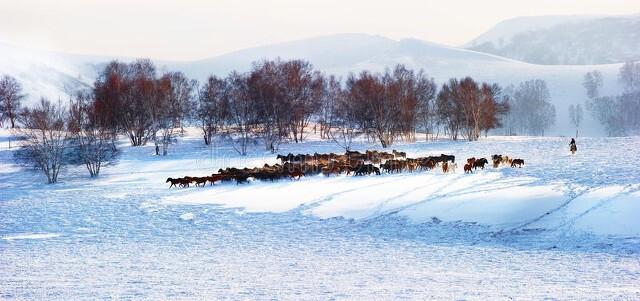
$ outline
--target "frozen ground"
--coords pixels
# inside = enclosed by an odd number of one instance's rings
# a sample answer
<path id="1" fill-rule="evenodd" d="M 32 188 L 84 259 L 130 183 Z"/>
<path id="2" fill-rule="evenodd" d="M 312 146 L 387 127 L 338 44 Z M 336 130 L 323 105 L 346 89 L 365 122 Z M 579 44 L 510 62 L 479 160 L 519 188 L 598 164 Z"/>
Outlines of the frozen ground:
<path id="1" fill-rule="evenodd" d="M 66 169 L 58 185 L 45 185 L 40 174 L 12 165 L 6 132 L 0 135 L 0 299 L 86 299 L 109 298 L 146 299 L 462 299 L 640 299 L 640 151 L 640 138 L 579 138 L 579 152 L 575 157 L 567 154 L 567 138 L 529 138 L 491 137 L 478 142 L 422 142 L 394 146 L 414 156 L 452 152 L 460 159 L 501 153 L 525 159 L 524 169 L 492 168 L 468 176 L 461 173 L 443 175 L 440 171 L 364 177 L 309 177 L 296 182 L 225 184 L 205 188 L 171 189 L 163 182 L 168 176 L 205 175 L 225 166 L 255 166 L 276 162 L 273 155 L 261 152 L 258 145 L 247 158 L 240 158 L 222 141 L 217 148 L 205 148 L 194 134 L 180 139 L 167 158 L 152 157 L 153 147 L 136 148 L 124 147 L 120 163 L 105 169 L 100 179 L 90 181 L 81 167 Z M 339 151 L 334 144 L 311 140 L 303 144 L 283 144 L 281 152 Z M 375 148 L 361 143 L 356 149 Z"/>

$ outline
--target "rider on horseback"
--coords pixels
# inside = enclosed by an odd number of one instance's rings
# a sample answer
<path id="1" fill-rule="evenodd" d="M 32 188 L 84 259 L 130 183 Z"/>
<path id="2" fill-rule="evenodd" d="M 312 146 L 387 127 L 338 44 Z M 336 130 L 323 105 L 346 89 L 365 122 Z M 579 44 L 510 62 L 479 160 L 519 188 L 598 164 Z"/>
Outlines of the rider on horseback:
<path id="1" fill-rule="evenodd" d="M 577 150 L 576 142 L 574 138 L 572 138 L 570 144 L 569 142 L 570 148 L 570 150 L 572 154 L 575 154 Z"/>

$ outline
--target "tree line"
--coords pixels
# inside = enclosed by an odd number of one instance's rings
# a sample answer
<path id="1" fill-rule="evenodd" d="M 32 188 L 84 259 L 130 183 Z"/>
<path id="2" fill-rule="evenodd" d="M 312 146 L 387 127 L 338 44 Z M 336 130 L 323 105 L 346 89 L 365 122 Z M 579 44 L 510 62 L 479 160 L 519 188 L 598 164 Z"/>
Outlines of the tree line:
<path id="1" fill-rule="evenodd" d="M 398 141 L 416 141 L 419 132 L 427 139 L 436 139 L 441 133 L 454 140 L 463 139 L 474 141 L 494 129 L 509 127 L 542 135 L 555 116 L 544 81 L 527 81 L 514 90 L 505 89 L 496 84 L 476 81 L 472 78 L 451 79 L 440 86 L 422 70 L 414 71 L 400 64 L 379 74 L 365 71 L 347 76 L 345 80 L 315 70 L 309 62 L 301 60 L 267 60 L 253 63 L 248 73 L 232 72 L 224 77 L 211 75 L 202 85 L 179 72 L 159 72 L 151 60 L 141 59 L 129 63 L 112 61 L 103 68 L 90 89 L 72 93 L 66 106 L 43 99 L 34 108 L 22 109 L 19 102 L 25 97 L 18 82 L 6 75 L 0 82 L 0 121 L 8 121 L 11 127 L 22 124 L 16 131 L 24 140 L 23 147 L 16 155 L 20 161 L 33 165 L 44 172 L 51 182 L 55 182 L 60 168 L 65 164 L 84 164 L 92 177 L 98 176 L 102 166 L 118 159 L 117 138 L 121 135 L 126 136 L 131 146 L 141 146 L 153 143 L 156 155 L 167 155 L 172 144 L 185 125 L 196 125 L 200 128 L 204 143 L 210 145 L 216 137 L 227 140 L 239 154 L 246 155 L 249 145 L 259 141 L 267 151 L 277 152 L 280 144 L 303 142 L 312 131 L 321 138 L 333 141 L 348 150 L 355 139 L 366 139 L 387 148 Z M 537 105 L 531 105 L 531 100 L 539 101 Z"/>
<path id="2" fill-rule="evenodd" d="M 523 82 L 516 86 L 512 85 L 507 86 L 503 92 L 503 96 L 510 109 L 505 115 L 502 120 L 502 128 L 505 135 L 521 135 L 544 136 L 546 132 L 555 124 L 556 118 L 556 111 L 555 107 L 551 102 L 551 96 L 550 91 L 545 81 L 537 79 Z"/>
<path id="3" fill-rule="evenodd" d="M 495 84 L 475 82 L 472 78 L 454 79 L 444 85 L 439 94 L 434 80 L 421 71 L 416 72 L 400 65 L 383 73 L 363 72 L 349 75 L 344 82 L 334 76 L 327 76 L 313 68 L 310 63 L 302 60 L 278 60 L 255 62 L 247 73 L 232 72 L 226 77 L 210 76 L 201 86 L 177 72 L 156 76 L 154 64 L 147 60 L 140 60 L 129 64 L 112 62 L 102 71 L 93 88 L 96 106 L 103 108 L 105 115 L 109 116 L 108 125 L 115 132 L 127 134 L 132 146 L 145 145 L 149 140 L 161 146 L 164 154 L 174 135 L 173 129 L 181 127 L 184 122 L 196 124 L 201 128 L 204 144 L 210 144 L 215 134 L 230 137 L 237 152 L 245 155 L 250 141 L 260 140 L 266 149 L 275 153 L 282 142 L 303 142 L 311 130 L 320 134 L 320 138 L 333 140 L 348 148 L 347 142 L 361 135 L 387 148 L 397 140 L 414 141 L 419 130 L 428 134 L 441 125 L 454 141 L 462 137 L 469 140 L 477 140 L 482 132 L 499 127 L 501 118 L 508 110 L 509 106 L 501 96 L 501 88 Z"/>
<path id="4" fill-rule="evenodd" d="M 334 76 L 326 76 L 314 70 L 308 62 L 298 60 L 288 61 L 275 60 L 255 63 L 246 75 L 234 72 L 224 78 L 212 76 L 206 81 L 200 92 L 195 118 L 202 128 L 205 143 L 209 143 L 212 135 L 223 132 L 235 136 L 234 145 L 240 154 L 245 154 L 247 142 L 258 137 L 263 141 L 266 150 L 277 151 L 279 144 L 288 141 L 299 142 L 304 140 L 311 124 L 322 139 L 332 140 L 347 149 L 358 135 L 377 142 L 383 147 L 390 147 L 396 140 L 415 141 L 417 132 L 423 131 L 427 136 L 442 124 L 451 125 L 444 130 L 456 141 L 460 136 L 470 140 L 478 140 L 480 132 L 499 127 L 501 116 L 508 111 L 508 105 L 501 99 L 499 86 L 476 82 L 470 78 L 460 79 L 461 85 L 442 85 L 449 93 L 437 93 L 437 87 L 434 80 L 421 71 L 416 72 L 401 65 L 377 74 L 366 71 L 348 76 L 344 82 Z M 456 112 L 454 118 L 449 114 Z"/>
<path id="5" fill-rule="evenodd" d="M 602 73 L 596 70 L 586 73 L 582 82 L 587 94 L 586 108 L 594 118 L 600 122 L 607 132 L 608 136 L 618 136 L 635 135 L 640 134 L 640 62 L 628 61 L 619 70 L 618 80 L 623 89 L 621 94 L 615 95 L 601 96 L 600 91 L 603 85 L 603 78 Z"/>

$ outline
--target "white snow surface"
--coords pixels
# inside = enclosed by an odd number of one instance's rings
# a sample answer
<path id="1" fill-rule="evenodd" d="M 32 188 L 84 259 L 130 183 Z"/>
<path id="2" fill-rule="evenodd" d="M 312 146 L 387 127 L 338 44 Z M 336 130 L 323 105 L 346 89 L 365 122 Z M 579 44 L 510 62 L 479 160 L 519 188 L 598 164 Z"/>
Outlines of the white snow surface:
<path id="1" fill-rule="evenodd" d="M 26 233 L 22 234 L 14 235 L 2 237 L 2 239 L 7 240 L 29 239 L 43 239 L 52 238 L 60 236 L 60 234 L 52 233 Z"/>
<path id="2" fill-rule="evenodd" d="M 314 176 L 297 181 L 273 183 L 256 181 L 248 185 L 220 185 L 212 188 L 175 190 L 159 200 L 160 204 L 215 204 L 227 208 L 236 208 L 248 212 L 267 212 L 280 213 L 302 208 L 301 212 L 325 219 L 339 217 L 360 220 L 367 220 L 390 214 L 408 218 L 413 223 L 425 223 L 435 218 L 445 222 L 471 222 L 489 226 L 496 231 L 533 228 L 550 229 L 562 228 L 566 231 L 605 235 L 640 235 L 640 221 L 628 213 L 640 210 L 640 202 L 633 202 L 640 192 L 640 177 L 632 172 L 638 169 L 632 159 L 620 160 L 613 166 L 599 156 L 609 147 L 629 150 L 629 154 L 638 153 L 633 147 L 640 143 L 639 138 L 586 138 L 581 141 L 581 151 L 576 157 L 568 153 L 564 138 L 506 137 L 488 137 L 482 141 L 473 143 L 445 141 L 398 145 L 412 157 L 443 154 L 455 154 L 458 159 L 458 169 L 455 174 L 443 174 L 440 170 L 364 177 L 341 176 L 333 177 Z M 277 162 L 272 154 L 258 153 L 244 159 L 221 150 L 213 154 L 214 159 L 208 162 L 196 161 L 194 171 L 209 165 L 212 172 L 222 167 L 253 167 Z M 494 153 L 525 159 L 526 165 L 521 169 L 502 166 L 496 169 L 490 167 L 472 174 L 464 174 L 462 170 L 464 159 L 472 156 L 489 158 Z M 327 142 L 312 141 L 299 145 L 285 145 L 281 152 L 305 153 L 318 152 L 340 152 L 339 148 Z M 162 166 L 173 171 L 181 169 L 166 162 Z M 380 149 L 374 145 L 361 144 L 360 149 Z M 181 159 L 178 165 L 192 164 Z M 208 172 L 194 172 L 202 177 Z M 180 172 L 172 172 L 173 177 L 180 176 Z"/>
<path id="3" fill-rule="evenodd" d="M 566 137 L 488 137 L 476 142 L 449 141 L 402 143 L 393 146 L 411 156 L 455 154 L 459 170 L 454 174 L 443 174 L 440 170 L 375 176 L 305 177 L 298 181 L 231 183 L 169 190 L 166 177 L 204 176 L 226 166 L 247 167 L 276 163 L 275 155 L 263 151 L 258 143 L 245 158 L 237 155 L 226 141 L 217 141 L 211 148 L 203 145 L 197 129 L 189 129 L 165 158 L 153 156 L 153 146 L 130 148 L 123 139 L 120 162 L 104 168 L 99 179 L 89 179 L 84 167 L 68 167 L 61 175 L 59 185 L 46 185 L 40 173 L 13 164 L 6 131 L 0 131 L 0 296 L 4 299 L 358 299 L 630 299 L 640 299 L 640 222 L 636 216 L 640 209 L 640 137 L 616 138 L 579 138 L 577 155 L 569 155 Z M 526 160 L 524 168 L 491 167 L 468 174 L 462 173 L 462 163 L 466 157 L 489 157 L 495 152 Z M 335 144 L 310 137 L 305 143 L 281 145 L 281 153 L 340 152 Z M 353 149 L 381 149 L 376 145 L 361 141 Z"/>

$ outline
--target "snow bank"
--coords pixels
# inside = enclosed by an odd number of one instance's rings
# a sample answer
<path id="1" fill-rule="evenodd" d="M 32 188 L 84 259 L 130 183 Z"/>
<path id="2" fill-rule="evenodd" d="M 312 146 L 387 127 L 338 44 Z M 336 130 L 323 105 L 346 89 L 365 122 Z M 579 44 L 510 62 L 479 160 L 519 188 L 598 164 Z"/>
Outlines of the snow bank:
<path id="1" fill-rule="evenodd" d="M 142 198 L 144 202 L 137 207 L 149 213 L 160 212 L 167 207 L 191 205 L 236 208 L 240 212 L 267 212 L 281 214 L 302 214 L 323 219 L 338 217 L 359 220 L 365 220 L 388 216 L 403 218 L 414 224 L 428 223 L 434 220 L 453 223 L 475 223 L 488 226 L 497 231 L 545 230 L 568 234 L 640 236 L 640 224 L 634 213 L 640 212 L 640 167 L 636 162 L 640 161 L 640 137 L 614 138 L 582 138 L 578 140 L 580 152 L 574 156 L 569 155 L 566 138 L 550 137 L 490 137 L 477 142 L 461 142 L 445 141 L 398 144 L 393 147 L 415 157 L 447 153 L 456 155 L 459 169 L 453 174 L 444 174 L 438 169 L 426 172 L 375 175 L 359 177 L 342 175 L 335 177 L 314 176 L 295 181 L 285 179 L 277 181 L 252 181 L 246 184 L 220 183 L 213 186 L 167 189 L 166 177 L 205 176 L 225 167 L 250 167 L 276 163 L 275 155 L 263 152 L 257 144 L 246 157 L 238 156 L 229 145 L 219 142 L 214 149 L 201 144 L 198 130 L 190 129 L 186 137 L 179 138 L 179 143 L 171 146 L 168 157 L 153 157 L 153 146 L 131 148 L 122 144 L 122 157 L 117 165 L 105 167 L 99 179 L 89 180 L 81 166 L 70 168 L 60 177 L 62 185 L 35 185 L 31 187 L 34 192 L 43 189 L 64 189 L 81 200 L 93 196 L 98 199 L 114 201 Z M 1 196 L 5 200 L 28 199 L 31 190 L 24 190 L 23 174 L 16 178 L 16 173 L 28 173 L 36 184 L 38 173 L 11 165 L 10 151 L 0 149 L 0 178 L 5 188 Z M 503 154 L 526 160 L 524 168 L 490 167 L 467 175 L 462 172 L 462 162 L 469 157 L 489 157 L 493 154 Z M 329 142 L 310 139 L 303 143 L 282 145 L 281 153 L 341 152 L 340 148 Z M 188 210 L 177 214 L 182 221 L 195 219 L 195 213 Z M 361 141 L 352 148 L 359 150 L 381 148 Z M 611 156 L 619 158 L 611 165 Z M 617 156 L 616 150 L 625 154 Z"/>
<path id="2" fill-rule="evenodd" d="M 33 239 L 31 240 L 46 239 L 53 238 L 61 236 L 61 234 L 55 233 L 23 233 L 25 234 L 8 235 L 1 238 L 4 240 L 10 241 L 15 240 L 20 240 Z"/>
<path id="3" fill-rule="evenodd" d="M 471 174 L 464 174 L 460 163 L 456 174 L 444 174 L 439 170 L 421 172 L 359 177 L 341 175 L 337 177 L 312 176 L 298 181 L 281 180 L 274 182 L 255 181 L 248 184 L 217 184 L 213 186 L 184 189 L 173 189 L 157 202 L 162 205 L 191 204 L 208 204 L 250 212 L 265 212 L 280 213 L 295 211 L 325 219 L 339 217 L 361 220 L 373 219 L 385 215 L 393 215 L 406 218 L 413 224 L 428 223 L 435 219 L 445 222 L 475 223 L 492 227 L 496 231 L 533 229 L 602 235 L 640 235 L 640 226 L 632 212 L 637 212 L 640 179 L 633 173 L 639 172 L 633 158 L 627 158 L 610 167 L 600 155 L 607 149 L 626 149 L 640 145 L 638 137 L 609 139 L 585 138 L 580 141 L 584 148 L 577 156 L 567 155 L 564 138 L 516 137 L 491 137 L 483 141 L 471 143 L 459 142 L 419 143 L 396 146 L 412 156 L 446 153 L 455 153 L 459 161 L 469 157 L 488 157 L 496 152 L 526 159 L 525 168 L 501 167 L 497 169 L 489 167 Z M 284 145 L 283 153 L 291 152 L 338 151 L 330 143 L 311 141 L 297 145 Z M 264 162 L 274 163 L 268 154 L 262 162 L 258 157 L 240 158 L 225 154 L 227 166 L 261 166 Z M 164 168 L 173 161 L 157 163 Z M 210 170 L 217 170 L 219 162 L 215 162 Z"/>

